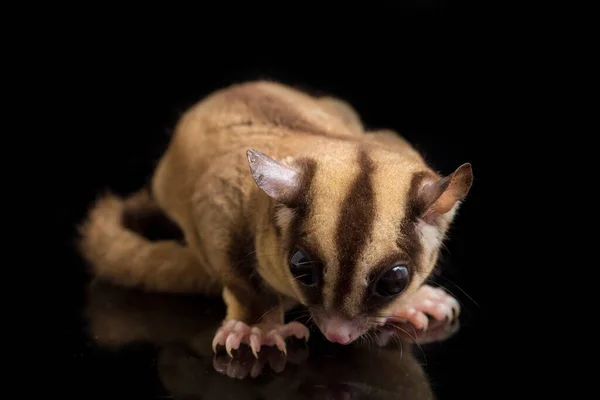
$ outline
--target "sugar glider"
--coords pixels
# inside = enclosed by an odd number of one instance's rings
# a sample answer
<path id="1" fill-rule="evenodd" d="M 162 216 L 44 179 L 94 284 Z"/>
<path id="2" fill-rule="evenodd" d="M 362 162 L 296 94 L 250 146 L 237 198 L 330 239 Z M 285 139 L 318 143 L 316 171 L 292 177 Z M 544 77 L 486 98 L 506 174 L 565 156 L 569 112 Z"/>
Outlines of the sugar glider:
<path id="1" fill-rule="evenodd" d="M 227 311 L 221 327 L 215 332 L 213 347 L 224 346 L 229 354 L 243 343 L 249 344 L 256 356 L 262 345 L 274 345 L 286 352 L 285 338 L 292 336 L 308 339 L 308 329 L 299 322 L 284 323 L 284 312 L 297 304 L 306 306 L 318 328 L 329 341 L 347 344 L 390 321 L 407 320 L 419 329 L 426 329 L 429 316 L 437 319 L 456 318 L 460 309 L 458 301 L 440 289 L 424 284 L 437 262 L 440 249 L 458 208 L 471 188 L 473 178 L 471 164 L 464 163 L 448 176 L 435 172 L 406 140 L 392 130 L 367 131 L 351 104 L 331 96 L 316 97 L 280 82 L 252 81 L 224 87 L 203 98 L 181 116 L 169 144 L 154 171 L 150 186 L 126 200 L 109 193 L 99 198 L 80 227 L 80 248 L 96 276 L 124 285 L 166 292 L 191 292 L 223 296 Z M 168 240 L 151 241 L 125 226 L 122 218 L 128 201 L 141 209 L 155 207 L 175 223 L 184 234 L 184 243 Z"/>

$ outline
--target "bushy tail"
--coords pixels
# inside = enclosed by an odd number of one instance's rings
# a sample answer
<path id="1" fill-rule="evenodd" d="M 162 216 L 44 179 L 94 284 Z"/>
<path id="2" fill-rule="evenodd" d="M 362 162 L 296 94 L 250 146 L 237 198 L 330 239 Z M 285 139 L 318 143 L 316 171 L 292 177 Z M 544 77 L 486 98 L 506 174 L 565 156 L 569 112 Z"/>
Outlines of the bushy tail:
<path id="1" fill-rule="evenodd" d="M 178 231 L 174 224 L 167 218 L 150 196 L 148 190 L 144 189 L 125 199 L 109 193 L 98 199 L 91 209 L 86 220 L 79 228 L 80 237 L 79 248 L 82 255 L 89 263 L 93 273 L 97 277 L 121 285 L 141 288 L 152 291 L 184 293 L 219 294 L 221 290 L 216 280 L 202 266 L 189 248 L 175 240 L 155 239 L 148 238 L 157 227 L 167 227 L 171 231 Z"/>

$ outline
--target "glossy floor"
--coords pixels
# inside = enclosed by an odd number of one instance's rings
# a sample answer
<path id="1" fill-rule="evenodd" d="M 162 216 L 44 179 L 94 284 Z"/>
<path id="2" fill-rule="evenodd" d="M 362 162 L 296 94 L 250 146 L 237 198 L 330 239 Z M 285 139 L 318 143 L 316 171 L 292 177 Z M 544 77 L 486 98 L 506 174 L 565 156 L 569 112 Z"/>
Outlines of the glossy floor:
<path id="1" fill-rule="evenodd" d="M 287 356 L 273 348 L 264 347 L 257 360 L 245 346 L 231 358 L 222 350 L 214 354 L 211 348 L 211 341 L 224 313 L 221 301 L 198 297 L 149 294 L 98 282 L 86 283 L 85 303 L 80 315 L 80 340 L 73 356 L 78 366 L 77 372 L 84 398 L 262 399 L 408 399 L 477 398 L 485 373 L 485 365 L 479 345 L 482 341 L 482 327 L 441 324 L 431 327 L 427 333 L 418 333 L 406 326 L 386 343 L 372 336 L 347 347 L 326 342 L 313 326 L 309 343 L 290 341 Z M 304 317 L 302 308 L 288 313 L 289 320 Z M 413 345 L 411 339 L 416 332 L 422 345 Z M 463 313 L 462 321 L 469 321 L 473 313 Z"/>

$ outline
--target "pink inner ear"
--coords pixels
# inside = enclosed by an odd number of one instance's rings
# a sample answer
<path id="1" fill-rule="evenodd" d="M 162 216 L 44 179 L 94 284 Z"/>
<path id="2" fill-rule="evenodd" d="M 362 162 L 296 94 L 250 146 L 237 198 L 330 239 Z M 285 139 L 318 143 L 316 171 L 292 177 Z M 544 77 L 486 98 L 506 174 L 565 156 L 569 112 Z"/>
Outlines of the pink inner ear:
<path id="1" fill-rule="evenodd" d="M 434 204 L 433 207 L 436 213 L 440 214 L 444 214 L 450 211 L 454 206 L 461 196 L 457 191 L 451 184 L 442 194 Z"/>
<path id="2" fill-rule="evenodd" d="M 255 150 L 249 150 L 247 154 L 252 176 L 256 183 L 266 194 L 275 199 L 282 201 L 286 201 L 293 197 L 297 190 L 299 179 L 299 173 L 295 170 L 278 162 L 262 153 Z"/>
<path id="3" fill-rule="evenodd" d="M 435 182 L 425 185 L 422 191 L 422 199 L 426 205 L 427 209 L 422 218 L 429 223 L 434 222 L 435 218 L 450 211 L 455 205 L 459 201 L 467 194 L 470 189 L 472 182 L 472 172 L 471 165 L 467 163 L 462 165 L 451 175 L 443 178 Z"/>
<path id="4" fill-rule="evenodd" d="M 259 167 L 257 170 L 256 183 L 268 194 L 274 197 L 280 197 L 291 191 L 295 187 L 296 177 L 295 171 L 282 168 L 277 168 Z"/>

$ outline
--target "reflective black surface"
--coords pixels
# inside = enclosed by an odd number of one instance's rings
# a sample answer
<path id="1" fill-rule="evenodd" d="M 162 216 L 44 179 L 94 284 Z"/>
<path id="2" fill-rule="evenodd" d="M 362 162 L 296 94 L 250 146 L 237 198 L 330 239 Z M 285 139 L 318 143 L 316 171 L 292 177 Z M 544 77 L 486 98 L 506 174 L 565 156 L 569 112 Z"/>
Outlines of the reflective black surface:
<path id="1" fill-rule="evenodd" d="M 59 333 L 61 345 L 52 346 L 68 364 L 67 370 L 57 364 L 52 370 L 65 378 L 59 393 L 83 399 L 285 399 L 432 399 L 487 399 L 502 390 L 512 391 L 516 374 L 512 366 L 520 360 L 505 343 L 519 339 L 507 322 L 526 312 L 509 306 L 519 257 L 508 246 L 512 236 L 497 233 L 508 223 L 500 215 L 499 197 L 514 177 L 498 173 L 506 165 L 507 153 L 496 139 L 511 140 L 511 130 L 500 126 L 501 119 L 492 114 L 494 96 L 505 78 L 492 67 L 494 58 L 485 35 L 470 26 L 470 19 L 448 7 L 422 5 L 410 11 L 394 8 L 374 9 L 372 18 L 365 15 L 349 30 L 323 31 L 305 20 L 314 36 L 291 44 L 287 24 L 252 24 L 236 31 L 231 23 L 217 30 L 173 39 L 167 45 L 153 36 L 132 36 L 130 29 L 91 32 L 85 46 L 71 46 L 60 62 L 65 66 L 60 84 L 57 116 L 61 120 L 52 129 L 51 161 L 46 164 L 49 185 L 44 211 L 50 218 L 51 233 L 44 238 L 53 248 L 44 258 L 60 265 L 57 269 L 44 264 L 52 280 L 48 298 L 61 303 L 53 309 L 52 333 Z M 393 340 L 384 348 L 368 342 L 347 346 L 329 344 L 313 328 L 310 343 L 293 345 L 286 360 L 276 353 L 264 354 L 257 366 L 249 351 L 244 362 L 232 362 L 213 354 L 209 343 L 224 312 L 220 299 L 186 298 L 147 294 L 93 282 L 73 246 L 77 225 L 97 195 L 108 188 L 125 196 L 147 183 L 179 114 L 203 96 L 232 82 L 269 77 L 342 97 L 354 105 L 370 128 L 394 128 L 417 146 L 436 169 L 446 174 L 465 162 L 472 162 L 475 180 L 471 192 L 457 216 L 433 282 L 454 294 L 462 305 L 459 329 L 446 339 L 440 329 L 438 340 L 418 346 Z M 219 39 L 222 32 L 236 32 L 237 43 Z M 262 37 L 249 36 L 260 26 L 267 30 Z M 168 28 L 161 26 L 160 39 Z M 341 18 L 339 14 L 322 25 Z"/>
<path id="2" fill-rule="evenodd" d="M 224 313 L 222 302 L 199 297 L 151 294 L 93 281 L 86 286 L 85 305 L 82 311 L 82 342 L 79 349 L 80 375 L 88 386 L 82 394 L 108 398 L 115 390 L 121 395 L 161 397 L 211 399 L 278 399 L 282 398 L 305 399 L 433 399 L 434 387 L 457 374 L 451 371 L 465 364 L 453 351 L 462 341 L 455 336 L 461 332 L 458 324 L 436 324 L 426 333 L 420 332 L 418 338 L 424 344 L 417 346 L 411 342 L 417 332 L 405 326 L 386 339 L 371 337 L 349 346 L 334 345 L 324 340 L 314 327 L 309 342 L 290 342 L 287 356 L 273 348 L 263 348 L 257 361 L 247 347 L 243 347 L 230 358 L 224 351 L 212 352 L 211 341 Z M 433 381 L 428 371 L 437 371 Z M 290 311 L 289 317 L 294 318 L 295 311 Z M 447 349 L 440 352 L 441 345 Z"/>
<path id="3" fill-rule="evenodd" d="M 161 385 L 176 398 L 196 395 L 200 398 L 218 398 L 227 394 L 240 398 L 280 398 L 288 395 L 292 398 L 317 398 L 328 395 L 339 398 L 395 398 L 400 395 L 413 399 L 430 398 L 431 389 L 420 364 L 407 343 L 400 342 L 384 349 L 378 348 L 371 342 L 342 349 L 317 339 L 304 343 L 291 343 L 287 356 L 273 348 L 264 348 L 257 361 L 247 347 L 242 348 L 233 359 L 223 352 L 213 353 L 210 344 L 224 312 L 221 304 L 200 299 L 144 294 L 95 283 L 89 287 L 85 314 L 88 334 L 92 341 L 89 347 L 106 351 L 136 351 L 143 354 L 136 346 L 146 345 L 151 346 L 157 375 Z M 246 379 L 244 383 L 232 382 L 229 378 Z"/>

